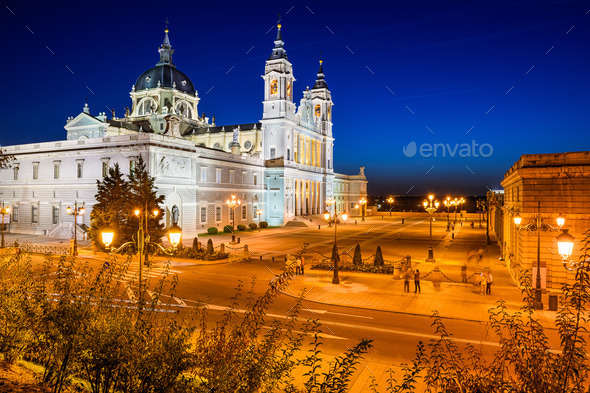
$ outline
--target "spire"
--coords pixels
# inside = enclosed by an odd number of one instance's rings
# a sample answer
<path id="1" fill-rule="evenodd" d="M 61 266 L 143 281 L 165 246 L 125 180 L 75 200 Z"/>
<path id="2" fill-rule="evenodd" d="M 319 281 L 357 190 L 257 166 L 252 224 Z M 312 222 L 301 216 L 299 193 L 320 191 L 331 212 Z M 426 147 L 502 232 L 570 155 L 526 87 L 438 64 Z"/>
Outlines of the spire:
<path id="1" fill-rule="evenodd" d="M 171 46 L 168 34 L 169 33 L 168 24 L 168 18 L 165 22 L 166 24 L 164 41 L 158 50 L 160 54 L 160 61 L 157 65 L 167 64 L 168 65 L 174 66 L 172 62 L 172 55 L 174 51 Z"/>
<path id="2" fill-rule="evenodd" d="M 282 25 L 280 23 L 280 19 L 277 25 L 277 34 L 276 38 L 274 42 L 275 46 L 268 60 L 283 59 L 284 59 L 288 60 L 286 52 L 283 47 L 284 43 L 282 39 L 281 30 Z"/>
<path id="3" fill-rule="evenodd" d="M 317 75 L 317 79 L 312 89 L 319 89 L 324 88 L 328 89 L 328 86 L 324 79 L 324 75 L 322 63 L 324 62 L 320 58 L 319 63 L 319 69 Z"/>

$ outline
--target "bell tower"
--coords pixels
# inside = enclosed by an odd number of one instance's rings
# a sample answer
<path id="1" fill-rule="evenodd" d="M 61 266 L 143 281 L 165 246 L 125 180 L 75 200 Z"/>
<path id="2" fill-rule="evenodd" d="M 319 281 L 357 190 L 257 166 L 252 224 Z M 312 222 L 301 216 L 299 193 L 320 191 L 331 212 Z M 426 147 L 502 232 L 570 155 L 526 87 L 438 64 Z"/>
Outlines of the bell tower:
<path id="1" fill-rule="evenodd" d="M 322 154 L 323 160 L 323 167 L 329 172 L 333 172 L 333 140 L 332 131 L 332 112 L 333 102 L 331 98 L 331 93 L 324 78 L 323 61 L 320 59 L 316 82 L 311 90 L 311 102 L 312 102 L 314 125 L 317 132 L 323 136 L 323 150 Z"/>

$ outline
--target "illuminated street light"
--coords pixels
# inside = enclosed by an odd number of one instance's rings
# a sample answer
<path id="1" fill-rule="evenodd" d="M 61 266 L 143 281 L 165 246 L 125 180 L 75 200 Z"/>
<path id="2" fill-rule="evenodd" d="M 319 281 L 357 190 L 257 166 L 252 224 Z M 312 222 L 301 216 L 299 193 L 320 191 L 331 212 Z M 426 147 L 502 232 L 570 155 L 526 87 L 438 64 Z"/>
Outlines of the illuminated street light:
<path id="1" fill-rule="evenodd" d="M 335 210 L 333 215 L 327 209 L 324 215 L 324 219 L 328 222 L 329 226 L 334 225 L 334 247 L 336 255 L 333 260 L 334 270 L 332 284 L 339 284 L 338 269 L 338 259 L 337 250 L 338 252 L 337 243 L 337 226 L 346 222 L 348 215 L 346 212 L 341 213 L 340 218 Z M 330 207 L 333 203 L 333 199 L 329 204 L 329 200 L 326 200 L 326 204 Z"/>
<path id="2" fill-rule="evenodd" d="M 362 221 L 365 221 L 365 214 L 367 201 L 364 196 L 359 200 L 359 202 L 361 209 Z"/>
<path id="3" fill-rule="evenodd" d="M 3 200 L 2 205 L 2 206 L 0 210 L 0 213 L 2 216 L 1 241 L 0 248 L 5 248 L 4 228 L 6 223 L 5 216 L 6 215 L 10 213 L 10 207 L 6 207 L 4 206 L 4 202 Z"/>
<path id="4" fill-rule="evenodd" d="M 257 209 L 259 210 L 256 210 L 256 215 L 258 219 L 258 223 L 259 229 L 260 231 L 260 217 L 263 211 L 261 209 Z"/>
<path id="5" fill-rule="evenodd" d="M 535 221 L 525 226 L 521 226 L 522 218 L 520 214 L 516 213 L 513 218 L 515 224 L 518 230 L 526 229 L 532 232 L 537 231 L 537 266 L 535 292 L 535 299 L 533 302 L 533 307 L 538 310 L 543 310 L 541 282 L 541 260 L 540 255 L 541 247 L 540 236 L 541 230 L 546 231 L 555 231 L 560 230 L 542 222 L 543 221 L 540 212 L 540 202 L 538 202 L 537 210 L 537 214 L 533 217 Z M 571 249 L 567 249 L 571 246 L 573 249 L 573 236 L 569 235 L 565 229 L 563 232 L 558 238 L 558 247 L 560 254 L 565 261 L 571 254 Z M 565 225 L 565 219 L 560 216 L 556 219 L 559 227 Z M 561 246 L 560 243 L 560 236 L 561 238 Z M 567 254 L 567 257 L 563 257 Z"/>
<path id="6" fill-rule="evenodd" d="M 394 198 L 393 197 L 389 197 L 387 200 L 388 204 L 389 202 L 390 207 L 389 212 L 391 217 L 392 213 L 392 203 L 394 202 Z"/>
<path id="7" fill-rule="evenodd" d="M 235 208 L 241 205 L 241 200 L 237 198 L 235 194 L 233 194 L 230 199 L 226 200 L 226 203 L 229 208 L 232 209 L 232 243 L 235 243 Z"/>
<path id="8" fill-rule="evenodd" d="M 73 246 L 72 253 L 73 257 L 78 255 L 77 247 L 78 249 L 77 238 L 77 217 L 79 216 L 83 216 L 85 213 L 85 208 L 82 206 L 78 208 L 77 201 L 75 201 L 75 205 L 73 210 L 69 205 L 66 210 L 68 215 L 74 215 L 74 223 Z"/>
<path id="9" fill-rule="evenodd" d="M 431 262 L 435 261 L 433 253 L 432 242 L 432 229 L 433 213 L 438 209 L 439 205 L 438 200 L 434 201 L 434 195 L 428 195 L 428 200 L 424 200 L 423 205 L 425 209 L 430 215 L 430 246 L 428 252 L 428 257 L 425 261 Z"/>

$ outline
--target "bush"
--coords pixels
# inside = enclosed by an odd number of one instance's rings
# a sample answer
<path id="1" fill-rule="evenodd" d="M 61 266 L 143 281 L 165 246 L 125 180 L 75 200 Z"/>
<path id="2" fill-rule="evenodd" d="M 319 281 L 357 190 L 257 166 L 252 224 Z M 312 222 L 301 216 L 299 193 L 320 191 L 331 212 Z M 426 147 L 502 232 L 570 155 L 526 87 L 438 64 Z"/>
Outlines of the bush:
<path id="1" fill-rule="evenodd" d="M 380 246 L 378 246 L 376 252 L 374 261 L 374 265 L 377 266 L 383 266 L 384 264 L 384 262 L 381 249 Z"/>
<path id="2" fill-rule="evenodd" d="M 198 243 L 199 243 L 198 241 L 198 237 L 194 237 L 193 240 L 192 246 L 193 250 L 198 251 L 199 248 Z"/>
<path id="3" fill-rule="evenodd" d="M 261 227 L 259 228 L 266 228 L 268 227 L 268 223 L 266 221 L 262 221 L 259 226 Z"/>
<path id="4" fill-rule="evenodd" d="M 234 231 L 234 229 L 232 225 L 226 225 L 225 227 L 224 225 L 223 231 L 226 233 L 233 233 Z"/>
<path id="5" fill-rule="evenodd" d="M 248 225 L 251 230 L 256 230 L 258 227 L 259 226 L 255 223 L 251 223 Z"/>
<path id="6" fill-rule="evenodd" d="M 211 239 L 208 239 L 207 244 L 206 253 L 208 254 L 212 254 L 214 251 L 213 244 Z"/>
<path id="7" fill-rule="evenodd" d="M 353 259 L 353 263 L 354 265 L 358 265 L 362 264 L 362 260 L 360 244 L 357 244 L 355 248 Z"/>
<path id="8" fill-rule="evenodd" d="M 238 231 L 244 231 L 246 230 L 246 226 L 243 224 L 239 224 L 237 227 Z"/>
<path id="9" fill-rule="evenodd" d="M 219 231 L 218 232 L 218 228 L 214 227 L 211 227 L 207 229 L 207 232 L 211 235 L 217 235 Z"/>

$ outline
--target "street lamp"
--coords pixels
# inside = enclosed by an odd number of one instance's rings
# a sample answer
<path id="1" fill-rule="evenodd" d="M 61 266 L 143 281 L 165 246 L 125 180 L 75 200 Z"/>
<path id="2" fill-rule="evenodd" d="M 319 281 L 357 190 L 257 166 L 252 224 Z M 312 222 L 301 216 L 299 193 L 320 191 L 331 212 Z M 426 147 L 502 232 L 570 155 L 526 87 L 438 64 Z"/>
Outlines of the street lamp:
<path id="1" fill-rule="evenodd" d="M 394 202 L 394 198 L 393 197 L 389 197 L 387 200 L 388 204 L 389 202 L 390 207 L 389 212 L 391 217 L 392 213 L 392 203 Z"/>
<path id="2" fill-rule="evenodd" d="M 458 204 L 462 205 L 461 206 L 461 211 L 463 207 L 463 205 L 465 201 L 463 197 L 461 197 L 459 201 L 458 199 Z M 459 221 L 461 226 L 463 225 L 463 220 L 462 222 L 461 217 Z"/>
<path id="3" fill-rule="evenodd" d="M 241 200 L 237 198 L 235 194 L 233 194 L 230 199 L 226 200 L 226 203 L 229 208 L 232 209 L 232 243 L 235 243 L 235 209 L 236 207 L 241 205 Z"/>
<path id="4" fill-rule="evenodd" d="M 85 208 L 82 206 L 78 208 L 77 201 L 75 201 L 75 205 L 73 210 L 69 205 L 66 210 L 68 215 L 74 215 L 74 227 L 73 248 L 72 253 L 73 257 L 78 255 L 77 246 L 77 217 L 85 214 Z"/>
<path id="5" fill-rule="evenodd" d="M 5 207 L 4 205 L 4 201 L 2 202 L 2 206 L 0 209 L 0 213 L 2 216 L 2 220 L 1 237 L 1 241 L 0 248 L 5 248 L 4 228 L 5 226 L 5 215 L 9 214 L 10 212 L 10 207 Z"/>
<path id="6" fill-rule="evenodd" d="M 428 252 L 428 257 L 425 261 L 431 262 L 435 261 L 433 253 L 432 242 L 432 229 L 433 213 L 438 209 L 439 205 L 438 200 L 434 201 L 434 195 L 428 195 L 428 200 L 424 200 L 423 205 L 425 209 L 430 215 L 430 246 Z"/>
<path id="7" fill-rule="evenodd" d="M 150 239 L 149 235 L 144 235 L 144 230 L 142 217 L 144 217 L 146 221 L 146 233 L 147 231 L 147 225 L 148 213 L 146 208 L 144 215 L 140 209 L 135 209 L 134 213 L 139 219 L 139 223 L 137 235 L 135 240 L 126 242 L 116 249 L 111 250 L 111 245 L 114 239 L 115 232 L 109 225 L 101 231 L 102 240 L 106 248 L 114 253 L 118 253 L 127 247 L 132 245 L 136 245 L 138 251 L 139 269 L 139 288 L 141 291 L 143 263 L 141 258 L 144 254 L 145 246 L 150 245 L 156 246 L 163 252 L 168 255 L 172 255 L 172 253 L 181 241 L 181 236 L 182 232 L 180 227 L 176 223 L 172 224 L 168 231 L 169 240 L 172 246 L 170 250 L 165 249 L 162 245 L 149 241 Z M 152 213 L 153 217 L 158 217 L 158 210 L 154 209 Z M 147 263 L 147 254 L 145 258 Z"/>
<path id="8" fill-rule="evenodd" d="M 573 271 L 580 265 L 575 262 L 568 259 L 572 253 L 575 239 L 572 235 L 568 233 L 568 229 L 563 229 L 561 234 L 556 238 L 558 246 L 558 251 L 562 259 L 563 264 L 566 270 Z M 562 217 L 558 217 L 558 226 L 561 218 L 563 222 L 564 221 Z"/>
<path id="9" fill-rule="evenodd" d="M 453 205 L 453 203 L 448 195 L 444 202 L 444 204 L 447 208 L 447 232 L 450 231 L 450 225 L 449 210 L 451 205 Z"/>
<path id="10" fill-rule="evenodd" d="M 348 215 L 346 212 L 341 213 L 340 218 L 334 208 L 334 212 L 332 215 L 327 209 L 323 216 L 329 225 L 334 225 L 334 246 L 336 257 L 333 250 L 333 264 L 334 266 L 333 271 L 334 271 L 333 275 L 332 284 L 339 284 L 338 269 L 338 258 L 337 251 L 338 253 L 337 242 L 337 226 L 346 222 Z M 327 199 L 326 202 L 329 207 L 333 204 L 333 199 L 330 204 Z"/>
<path id="11" fill-rule="evenodd" d="M 363 221 L 365 221 L 365 205 L 367 204 L 367 200 L 364 198 L 366 197 L 362 197 L 359 202 L 361 208 L 362 220 Z"/>
<path id="12" fill-rule="evenodd" d="M 260 230 L 260 217 L 262 213 L 262 210 L 261 209 L 257 209 L 256 211 L 256 215 L 258 219 L 258 220 L 259 232 Z"/>
<path id="13" fill-rule="evenodd" d="M 522 217 L 517 213 L 513 218 L 514 222 L 518 230 L 526 229 L 532 232 L 537 231 L 537 266 L 535 290 L 535 299 L 533 303 L 533 307 L 538 310 L 543 310 L 541 282 L 541 270 L 540 249 L 541 251 L 540 234 L 541 230 L 546 231 L 556 231 L 560 229 L 555 228 L 548 224 L 544 224 L 540 213 L 540 202 L 537 203 L 537 214 L 534 216 L 535 222 L 521 227 Z M 564 230 L 561 236 L 564 235 L 561 247 L 558 239 L 558 246 L 561 256 L 565 255 L 567 250 L 567 240 L 571 240 L 571 246 L 573 249 L 573 237 L 567 233 L 567 230 Z M 561 227 L 565 223 L 565 219 L 559 216 L 557 220 L 558 226 Z M 571 249 L 568 256 L 571 255 Z"/>

